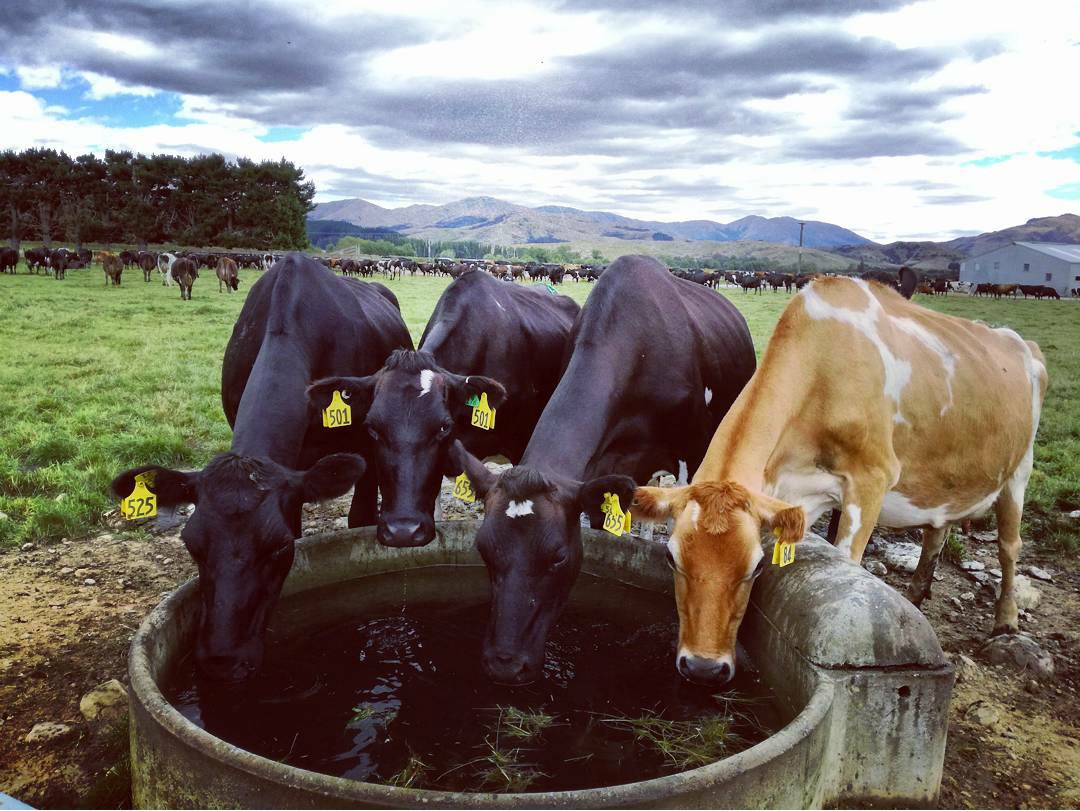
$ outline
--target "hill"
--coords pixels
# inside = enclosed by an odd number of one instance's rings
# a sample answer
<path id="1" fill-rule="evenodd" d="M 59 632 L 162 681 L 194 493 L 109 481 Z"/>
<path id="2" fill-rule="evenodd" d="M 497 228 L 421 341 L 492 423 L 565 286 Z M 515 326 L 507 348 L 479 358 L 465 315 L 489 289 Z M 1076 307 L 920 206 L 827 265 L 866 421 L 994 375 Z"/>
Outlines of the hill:
<path id="1" fill-rule="evenodd" d="M 768 218 L 752 215 L 725 224 L 707 220 L 676 221 L 672 222 L 641 220 L 603 211 L 588 211 L 562 206 L 543 206 L 532 208 L 489 197 L 471 197 L 440 206 L 414 205 L 398 208 L 384 208 L 359 198 L 319 204 L 308 216 L 310 220 L 338 220 L 369 229 L 390 229 L 405 235 L 435 240 L 472 240 L 506 245 L 582 243 L 608 239 L 639 242 L 709 241 L 714 242 L 752 241 L 797 246 L 799 241 L 799 221 L 789 217 Z M 870 240 L 837 225 L 818 221 L 807 221 L 804 233 L 804 246 L 828 249 L 843 245 L 873 244 Z"/>
<path id="2" fill-rule="evenodd" d="M 1018 241 L 1070 243 L 1080 244 L 1080 216 L 1067 213 L 1057 216 L 1036 218 L 1029 220 L 1023 225 L 1016 226 L 971 237 L 962 237 L 941 244 L 942 246 L 959 252 L 967 256 L 976 256 Z"/>

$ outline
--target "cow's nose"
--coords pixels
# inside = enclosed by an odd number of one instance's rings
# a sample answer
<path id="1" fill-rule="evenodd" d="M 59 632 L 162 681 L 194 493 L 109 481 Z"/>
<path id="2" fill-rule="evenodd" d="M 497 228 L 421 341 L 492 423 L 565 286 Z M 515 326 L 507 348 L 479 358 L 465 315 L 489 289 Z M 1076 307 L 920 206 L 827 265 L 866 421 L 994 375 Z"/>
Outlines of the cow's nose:
<path id="1" fill-rule="evenodd" d="M 732 665 L 726 658 L 717 660 L 697 656 L 690 654 L 680 654 L 677 663 L 677 671 L 687 680 L 704 685 L 715 686 L 727 683 L 735 673 Z"/>
<path id="2" fill-rule="evenodd" d="M 257 668 L 255 662 L 246 658 L 238 658 L 234 656 L 208 656 L 200 659 L 198 663 L 200 670 L 204 676 L 213 681 L 225 684 L 236 684 L 247 680 Z"/>
<path id="3" fill-rule="evenodd" d="M 378 541 L 385 546 L 394 547 L 412 547 L 425 545 L 431 541 L 434 536 L 434 526 L 424 526 L 424 521 L 406 520 L 389 520 L 379 526 Z"/>
<path id="4" fill-rule="evenodd" d="M 516 686 L 528 684 L 535 680 L 536 676 L 529 665 L 527 656 L 523 654 L 504 650 L 500 650 L 491 653 L 484 657 L 484 667 L 489 677 L 498 684 Z"/>

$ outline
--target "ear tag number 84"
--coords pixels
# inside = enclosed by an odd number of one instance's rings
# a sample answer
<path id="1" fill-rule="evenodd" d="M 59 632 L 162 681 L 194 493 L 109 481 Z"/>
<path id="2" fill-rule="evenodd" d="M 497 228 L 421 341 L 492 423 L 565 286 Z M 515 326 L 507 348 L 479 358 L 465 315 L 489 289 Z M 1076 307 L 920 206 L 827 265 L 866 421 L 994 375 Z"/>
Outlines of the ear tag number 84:
<path id="1" fill-rule="evenodd" d="M 795 543 L 780 542 L 780 532 L 778 529 L 773 531 L 777 541 L 774 545 L 772 564 L 781 567 L 787 566 L 795 561 Z"/>
<path id="2" fill-rule="evenodd" d="M 629 511 L 622 511 L 618 495 L 606 492 L 600 511 L 604 514 L 603 529 L 618 537 L 625 533 L 629 533 L 631 526 L 631 515 Z"/>
<path id="3" fill-rule="evenodd" d="M 335 389 L 330 405 L 323 411 L 322 418 L 322 423 L 324 428 L 331 428 L 346 427 L 352 425 L 351 412 L 351 406 L 343 401 L 343 392 Z"/>
<path id="4" fill-rule="evenodd" d="M 471 483 L 466 473 L 462 472 L 455 480 L 453 495 L 457 498 L 466 503 L 473 503 L 476 499 L 476 495 Z"/>
<path id="5" fill-rule="evenodd" d="M 466 404 L 473 407 L 471 421 L 471 426 L 485 430 L 493 430 L 495 425 L 496 409 L 489 407 L 487 393 L 485 392 L 478 397 L 474 395 L 467 400 Z"/>
<path id="6" fill-rule="evenodd" d="M 152 517 L 157 515 L 157 497 L 148 489 L 154 478 L 153 473 L 150 472 L 136 476 L 134 488 L 131 494 L 121 501 L 120 509 L 123 516 L 128 520 L 133 520 Z"/>

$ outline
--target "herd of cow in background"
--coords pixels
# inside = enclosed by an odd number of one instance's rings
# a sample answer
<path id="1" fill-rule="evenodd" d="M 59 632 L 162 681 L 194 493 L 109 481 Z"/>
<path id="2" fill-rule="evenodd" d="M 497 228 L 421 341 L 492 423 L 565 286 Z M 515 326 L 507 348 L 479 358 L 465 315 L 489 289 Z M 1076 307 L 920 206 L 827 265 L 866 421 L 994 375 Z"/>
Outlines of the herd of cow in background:
<path id="1" fill-rule="evenodd" d="M 116 253 L 108 251 L 72 250 L 65 247 L 26 249 L 23 253 L 28 272 L 52 274 L 57 280 L 65 279 L 67 270 L 87 268 L 97 261 L 105 272 L 105 285 L 120 286 L 123 270 L 139 269 L 148 283 L 157 269 L 165 285 L 178 284 L 182 299 L 189 300 L 200 269 L 213 270 L 217 275 L 219 292 L 239 290 L 239 269 L 268 270 L 282 255 L 270 253 L 206 252 L 189 251 L 159 252 L 123 250 Z M 424 260 L 402 257 L 362 258 L 318 256 L 315 261 L 346 276 L 397 278 L 404 276 L 447 276 L 453 279 L 469 270 L 482 269 L 504 281 L 535 282 L 557 285 L 567 281 L 597 281 L 606 267 L 598 264 L 565 264 L 441 258 Z M 1043 285 L 999 284 L 969 285 L 941 278 L 921 279 L 915 270 L 902 266 L 897 273 L 877 269 L 864 272 L 860 277 L 892 286 L 909 299 L 913 294 L 945 295 L 954 290 L 975 296 L 1061 299 L 1055 288 Z M 725 271 L 697 268 L 669 268 L 675 276 L 716 290 L 723 284 L 739 287 L 745 292 L 801 290 L 810 280 L 825 274 L 760 271 Z M 0 248 L 0 272 L 15 273 L 20 253 L 16 248 Z M 1080 287 L 1071 291 L 1072 296 L 1080 298 Z"/>
<path id="2" fill-rule="evenodd" d="M 875 526 L 922 528 L 923 550 L 908 596 L 917 604 L 928 596 L 948 528 L 992 507 L 996 511 L 1002 582 L 995 610 L 994 633 L 1016 633 L 1019 623 L 1014 591 L 1020 521 L 1047 376 L 1040 348 L 1012 331 L 935 312 L 907 299 L 919 288 L 913 271 L 880 282 L 819 275 L 788 301 L 759 364 L 746 320 L 729 299 L 645 256 L 624 256 L 593 275 L 595 285 L 582 306 L 550 284 L 508 284 L 476 263 L 417 263 L 417 272 L 451 274 L 416 349 L 393 291 L 379 282 L 349 278 L 302 254 L 292 252 L 252 284 L 222 359 L 222 406 L 233 433 L 231 447 L 200 470 L 184 471 L 148 464 L 118 474 L 110 488 L 122 500 L 148 482 L 161 507 L 197 504 L 180 535 L 199 570 L 203 615 L 194 652 L 205 677 L 235 684 L 249 677 L 263 662 L 267 622 L 293 562 L 304 504 L 353 492 L 348 525 L 375 527 L 375 542 L 392 547 L 423 546 L 436 540 L 442 478 L 458 479 L 464 497 L 482 502 L 484 516 L 475 540 L 491 581 L 491 610 L 480 656 L 485 672 L 496 682 L 520 686 L 542 676 L 547 634 L 562 612 L 583 562 L 581 518 L 621 536 L 628 509 L 638 521 L 672 523 L 667 547 L 680 623 L 674 667 L 687 680 L 716 686 L 734 675 L 736 633 L 769 550 L 761 535 L 771 531 L 778 548 L 802 541 L 806 527 L 832 509 L 830 536 L 843 559 L 858 563 Z M 498 455 L 514 465 L 498 475 L 482 462 Z M 677 478 L 674 487 L 647 487 L 661 470 Z M 327 419 L 336 402 L 349 405 L 347 420 Z M 409 272 L 411 260 L 394 259 L 386 272 Z"/>

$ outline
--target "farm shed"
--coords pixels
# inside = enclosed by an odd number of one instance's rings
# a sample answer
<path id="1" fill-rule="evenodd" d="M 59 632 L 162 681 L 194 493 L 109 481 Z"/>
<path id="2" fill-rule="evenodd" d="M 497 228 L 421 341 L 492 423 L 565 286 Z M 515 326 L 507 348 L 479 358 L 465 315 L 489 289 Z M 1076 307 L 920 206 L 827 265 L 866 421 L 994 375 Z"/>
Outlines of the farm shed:
<path id="1" fill-rule="evenodd" d="M 968 259 L 960 265 L 960 282 L 977 283 L 1042 285 L 1052 287 L 1063 297 L 1068 295 L 1069 290 L 1080 287 L 1080 244 L 1014 242 L 1008 245 Z"/>

